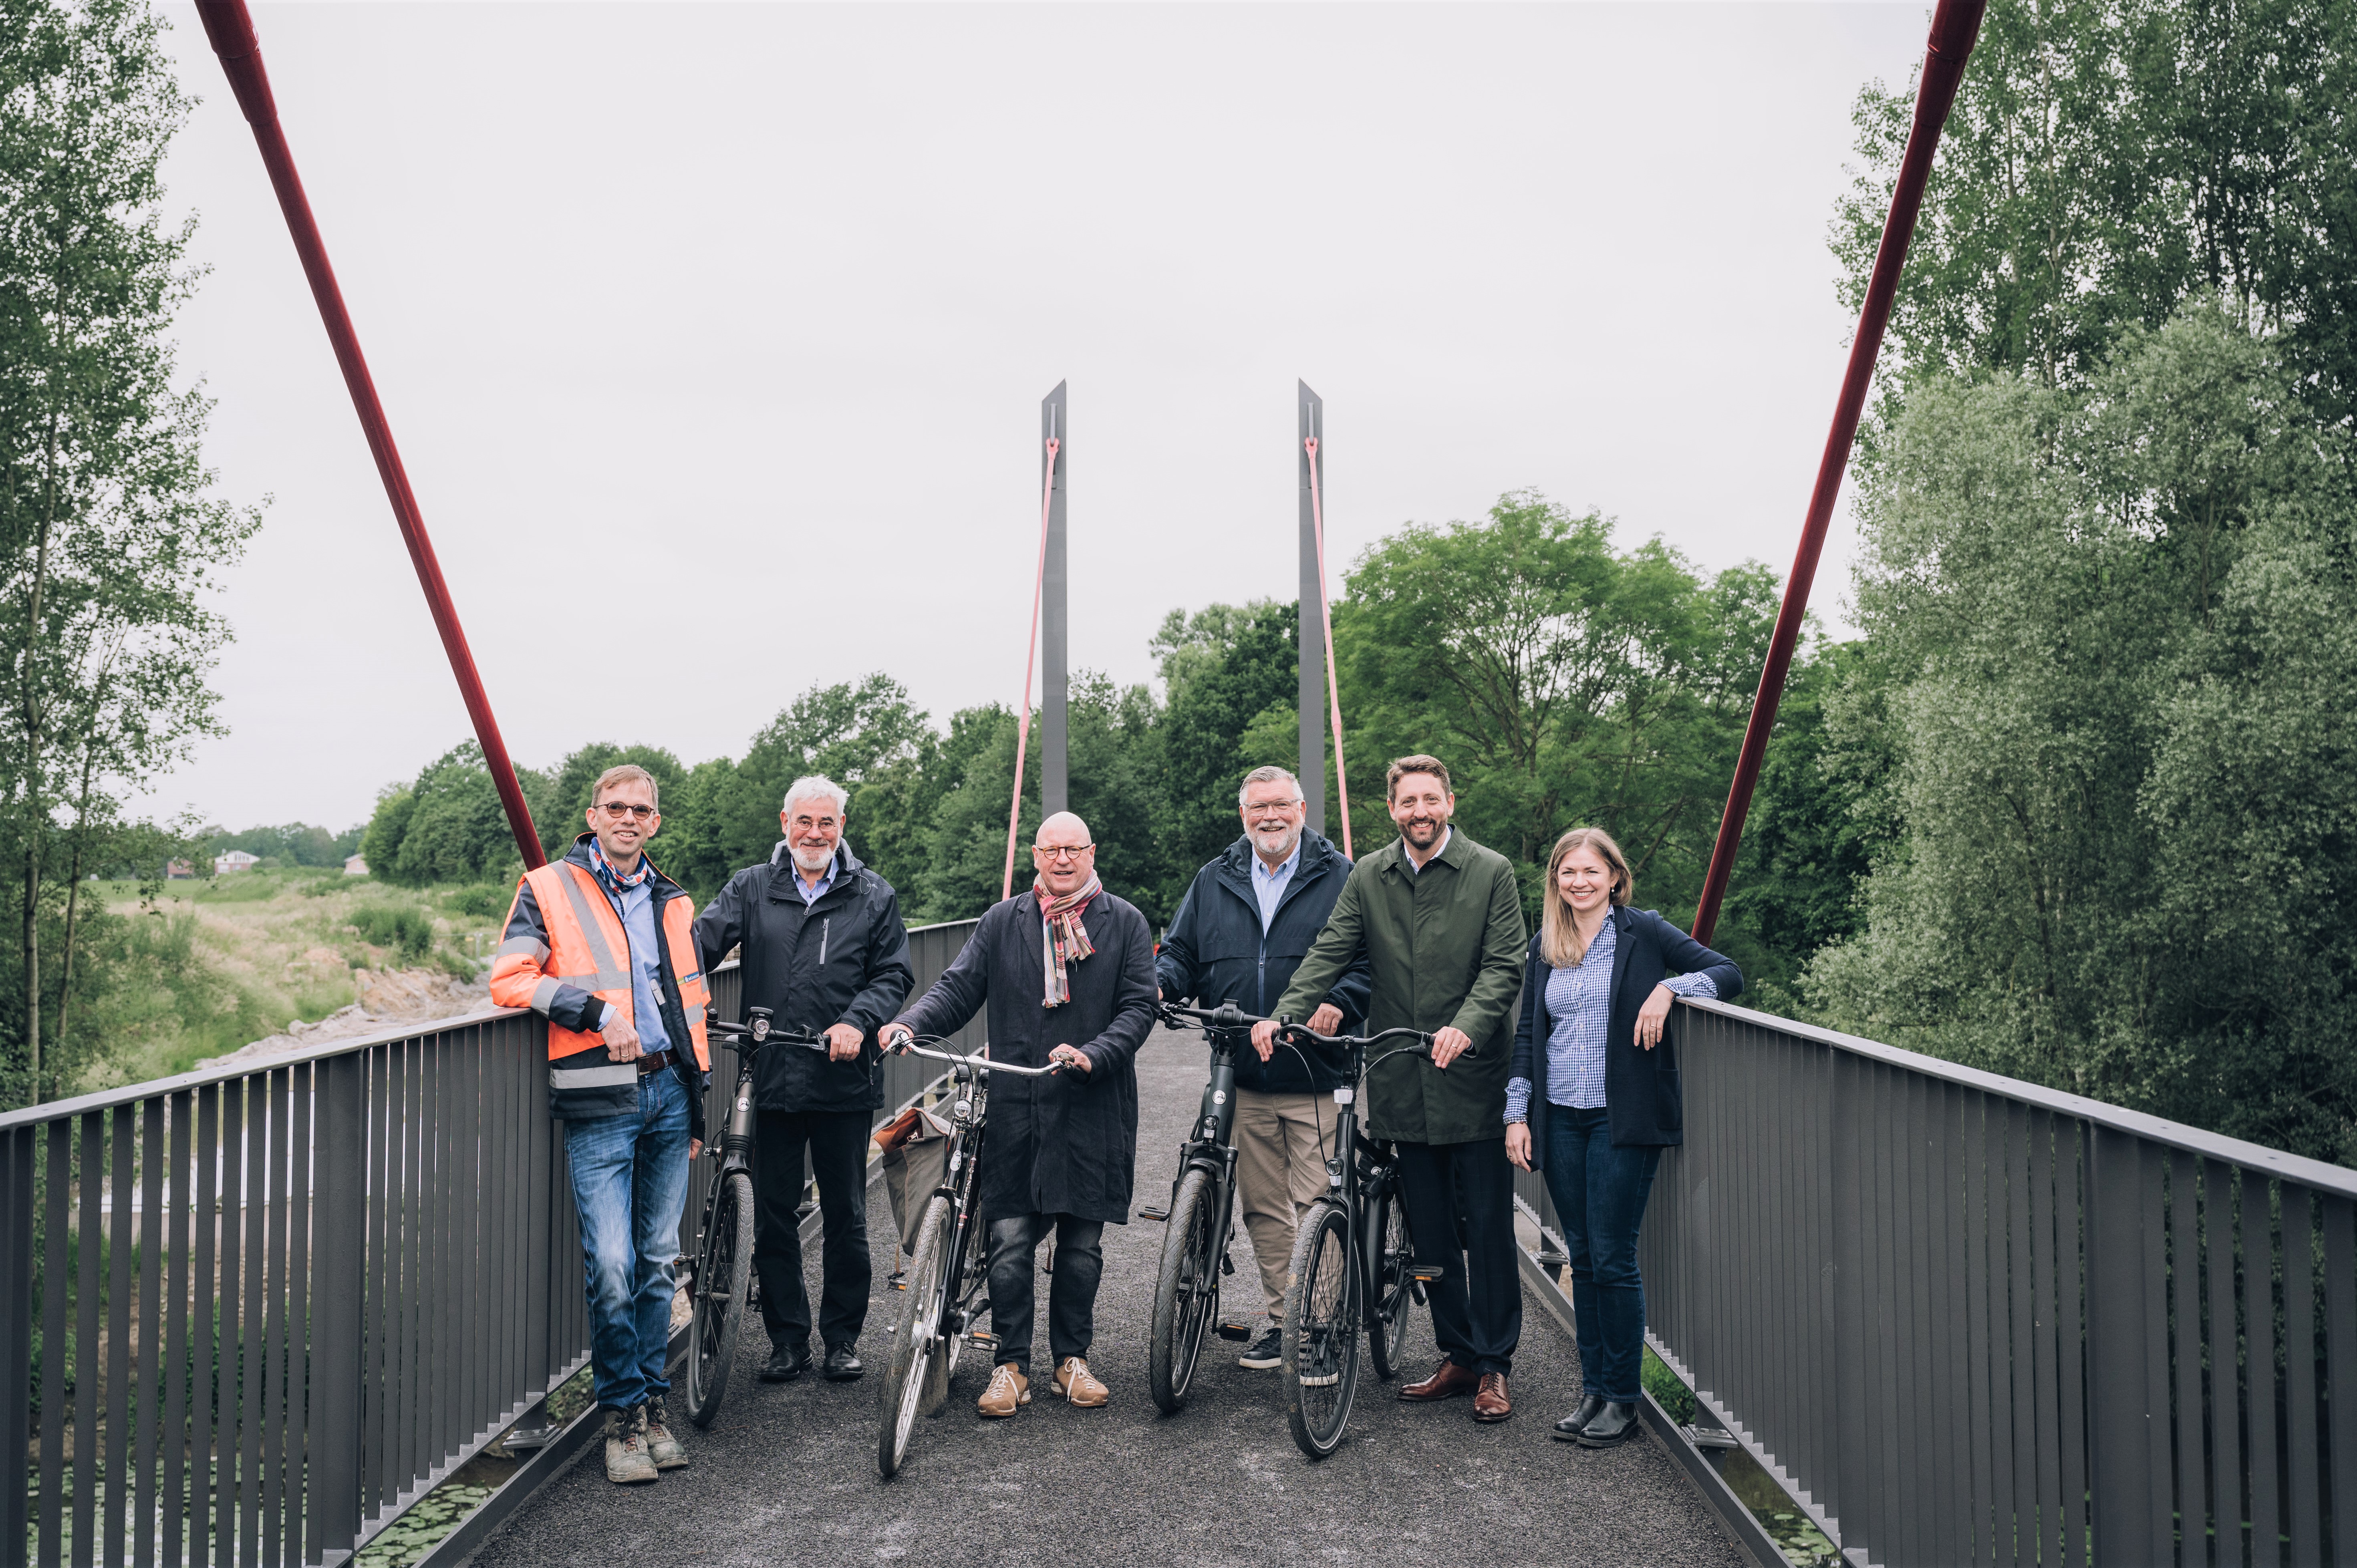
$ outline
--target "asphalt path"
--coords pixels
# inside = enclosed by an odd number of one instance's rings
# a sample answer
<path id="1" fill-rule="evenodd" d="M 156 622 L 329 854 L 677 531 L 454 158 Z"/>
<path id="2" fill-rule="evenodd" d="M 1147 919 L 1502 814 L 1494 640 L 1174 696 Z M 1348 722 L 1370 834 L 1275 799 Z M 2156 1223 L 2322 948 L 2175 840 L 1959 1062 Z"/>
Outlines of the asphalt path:
<path id="1" fill-rule="evenodd" d="M 694 1463 L 651 1486 L 620 1487 L 605 1481 L 598 1442 L 477 1552 L 477 1564 L 1082 1563 L 1188 1568 L 1232 1564 L 1742 1564 L 1698 1494 L 1649 1434 L 1615 1451 L 1590 1452 L 1552 1440 L 1548 1427 L 1578 1399 L 1577 1355 L 1557 1323 L 1526 1293 L 1509 1423 L 1478 1425 L 1466 1397 L 1426 1407 L 1403 1404 L 1364 1368 L 1346 1444 L 1325 1461 L 1305 1459 L 1286 1432 L 1275 1374 L 1238 1369 L 1232 1343 L 1211 1339 L 1187 1410 L 1161 1418 L 1146 1391 L 1146 1335 L 1163 1227 L 1135 1220 L 1108 1229 L 1092 1365 L 1113 1394 L 1107 1408 L 1078 1411 L 1043 1392 L 1013 1419 L 985 1422 L 973 1407 L 988 1370 L 979 1357 L 963 1359 L 944 1412 L 921 1423 L 900 1476 L 887 1484 L 875 1472 L 879 1374 L 851 1383 L 759 1384 L 753 1375 L 768 1348 L 758 1323 L 748 1325 L 723 1409 L 708 1432 L 678 1424 Z M 1137 1202 L 1159 1201 L 1204 1081 L 1207 1053 L 1198 1036 L 1160 1032 L 1142 1054 Z M 872 1187 L 868 1226 L 879 1298 L 895 1260 L 889 1208 L 880 1183 Z M 1247 1242 L 1237 1227 L 1235 1277 L 1222 1306 L 1257 1305 Z M 872 1369 L 885 1359 L 887 1305 L 876 1301 L 860 1349 Z M 1408 1343 L 1415 1376 L 1438 1358 L 1421 1312 Z M 1044 1275 L 1038 1290 L 1037 1390 L 1047 1385 Z M 806 1247 L 813 1302 L 820 1249 Z"/>

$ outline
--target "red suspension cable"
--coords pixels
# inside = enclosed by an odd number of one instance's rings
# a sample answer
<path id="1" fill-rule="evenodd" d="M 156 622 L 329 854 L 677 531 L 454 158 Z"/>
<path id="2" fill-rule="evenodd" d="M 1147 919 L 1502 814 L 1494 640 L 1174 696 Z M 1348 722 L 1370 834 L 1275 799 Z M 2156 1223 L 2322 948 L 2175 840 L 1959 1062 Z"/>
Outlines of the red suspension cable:
<path id="1" fill-rule="evenodd" d="M 1059 438 L 1050 437 L 1045 442 L 1046 464 L 1042 491 L 1039 557 L 1035 575 L 1035 593 L 1023 674 L 1021 706 L 1018 710 L 1017 748 L 1002 888 L 1002 901 L 1011 897 L 1013 870 L 1018 833 L 1020 800 L 1023 790 L 1028 721 L 1028 702 L 1035 660 L 1054 474 L 1060 446 Z"/>
<path id="2" fill-rule="evenodd" d="M 1914 117 L 1798 547 L 1692 928 L 1696 941 L 1711 940 L 1804 616 L 1813 580 L 1868 390 L 1939 139 L 1982 20 L 1986 0 L 1939 0 L 1931 28 Z"/>
<path id="3" fill-rule="evenodd" d="M 244 0 L 197 0 L 200 18 L 257 142 L 363 430 L 524 864 L 536 870 L 546 860 L 457 617 L 285 136 Z"/>
<path id="4" fill-rule="evenodd" d="M 1305 439 L 1313 501 L 1313 522 L 1318 565 L 1320 607 L 1336 767 L 1337 793 L 1345 856 L 1354 860 L 1343 756 L 1343 738 L 1329 603 L 1326 586 L 1328 579 L 1322 521 L 1322 500 L 1318 458 L 1319 441 L 1314 435 Z"/>

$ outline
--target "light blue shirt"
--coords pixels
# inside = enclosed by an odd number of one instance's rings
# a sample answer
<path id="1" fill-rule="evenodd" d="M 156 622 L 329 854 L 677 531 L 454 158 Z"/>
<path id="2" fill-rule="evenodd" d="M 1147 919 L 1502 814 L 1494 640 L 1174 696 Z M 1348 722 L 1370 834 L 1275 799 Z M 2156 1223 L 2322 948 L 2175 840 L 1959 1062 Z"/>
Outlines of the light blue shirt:
<path id="1" fill-rule="evenodd" d="M 641 1052 L 651 1056 L 671 1047 L 661 1007 L 660 937 L 654 912 L 651 877 L 621 890 L 616 900 L 629 943 L 634 1002 L 634 1026 L 640 1036 Z M 608 898 L 616 898 L 609 887 Z"/>
<path id="2" fill-rule="evenodd" d="M 836 876 L 836 863 L 831 860 L 824 874 L 814 886 L 804 880 L 799 866 L 791 866 L 793 886 L 808 908 L 834 886 Z"/>
<path id="3" fill-rule="evenodd" d="M 1252 856 L 1252 884 L 1261 914 L 1264 934 L 1269 929 L 1286 890 L 1297 868 L 1301 854 L 1301 842 L 1298 838 L 1287 858 L 1272 871 L 1255 852 Z"/>
<path id="4" fill-rule="evenodd" d="M 1612 968 L 1618 936 L 1616 921 L 1607 918 L 1577 964 L 1548 968 L 1544 992 L 1545 1009 L 1552 1025 L 1546 1045 L 1550 1102 L 1576 1109 L 1606 1108 L 1606 1067 Z M 1682 975 L 1662 983 L 1676 995 L 1716 999 L 1716 983 L 1706 973 Z M 1530 1079 L 1517 1077 L 1509 1080 L 1505 1122 L 1526 1122 L 1533 1086 Z"/>

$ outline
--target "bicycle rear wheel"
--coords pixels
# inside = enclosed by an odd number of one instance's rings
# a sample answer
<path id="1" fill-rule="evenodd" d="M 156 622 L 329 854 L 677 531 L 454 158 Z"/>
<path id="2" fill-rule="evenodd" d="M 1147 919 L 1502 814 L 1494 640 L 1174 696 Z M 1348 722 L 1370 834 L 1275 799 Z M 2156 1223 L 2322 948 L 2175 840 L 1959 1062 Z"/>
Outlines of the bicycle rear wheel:
<path id="1" fill-rule="evenodd" d="M 1220 1276 L 1214 1248 L 1219 1219 L 1213 1205 L 1218 1186 L 1210 1173 L 1200 1168 L 1188 1172 L 1181 1181 L 1168 1219 L 1151 1321 L 1149 1349 L 1149 1391 L 1158 1410 L 1169 1415 L 1183 1408 L 1209 1326 L 1216 1310 Z"/>
<path id="2" fill-rule="evenodd" d="M 1330 1455 L 1342 1439 L 1354 1393 L 1358 1366 L 1360 1295 L 1348 1216 L 1340 1204 L 1323 1198 L 1313 1205 L 1300 1225 L 1291 1262 L 1285 1312 L 1280 1370 L 1289 1427 L 1297 1446 L 1312 1459 Z"/>
<path id="3" fill-rule="evenodd" d="M 1381 1183 L 1368 1211 L 1367 1254 L 1374 1294 L 1366 1314 L 1372 1368 L 1380 1380 L 1389 1381 L 1398 1370 L 1415 1300 L 1411 1274 L 1414 1251 L 1395 1174 Z"/>
<path id="4" fill-rule="evenodd" d="M 742 1321 L 750 1276 L 755 1229 L 754 1195 L 749 1175 L 741 1169 L 726 1172 L 714 1197 L 694 1278 L 687 1364 L 686 1410 L 690 1420 L 698 1428 L 708 1427 L 716 1417 L 725 1391 Z"/>
<path id="5" fill-rule="evenodd" d="M 915 1250 L 903 1279 L 903 1291 L 895 1317 L 887 1374 L 881 1383 L 877 1462 L 880 1477 L 890 1480 L 903 1463 L 935 1361 L 948 1353 L 940 1337 L 953 1262 L 949 1251 L 950 1200 L 937 1194 L 931 1199 L 920 1221 Z"/>

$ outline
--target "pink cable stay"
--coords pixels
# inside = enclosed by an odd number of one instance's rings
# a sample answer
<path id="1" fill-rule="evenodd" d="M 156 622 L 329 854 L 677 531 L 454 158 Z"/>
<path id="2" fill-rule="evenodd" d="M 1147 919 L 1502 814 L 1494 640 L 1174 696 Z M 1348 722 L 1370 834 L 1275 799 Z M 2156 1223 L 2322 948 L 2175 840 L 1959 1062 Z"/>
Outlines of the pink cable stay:
<path id="1" fill-rule="evenodd" d="M 1355 859 L 1352 852 L 1338 683 L 1329 605 L 1325 586 L 1328 579 L 1322 519 L 1322 499 L 1318 458 L 1319 440 L 1314 435 L 1304 439 L 1308 466 L 1318 567 L 1320 607 L 1335 758 L 1338 801 L 1345 856 Z"/>
<path id="2" fill-rule="evenodd" d="M 1035 590 L 1023 676 L 1021 705 L 1018 709 L 1017 747 L 1002 887 L 1002 901 L 1012 897 L 1012 877 L 1019 825 L 1019 812 L 1027 750 L 1031 681 L 1037 652 L 1037 642 L 1055 467 L 1060 448 L 1060 440 L 1051 436 L 1045 442 L 1046 462 L 1042 490 L 1039 556 L 1035 574 Z"/>

